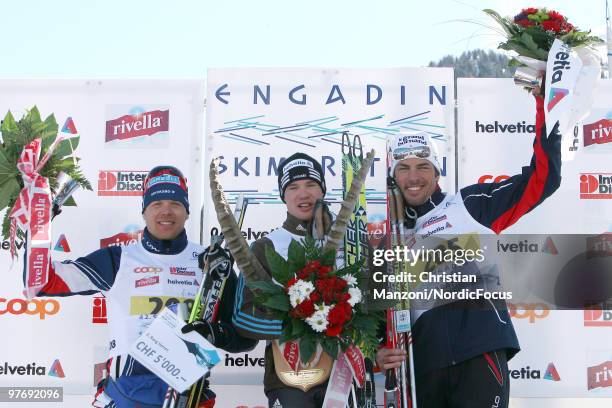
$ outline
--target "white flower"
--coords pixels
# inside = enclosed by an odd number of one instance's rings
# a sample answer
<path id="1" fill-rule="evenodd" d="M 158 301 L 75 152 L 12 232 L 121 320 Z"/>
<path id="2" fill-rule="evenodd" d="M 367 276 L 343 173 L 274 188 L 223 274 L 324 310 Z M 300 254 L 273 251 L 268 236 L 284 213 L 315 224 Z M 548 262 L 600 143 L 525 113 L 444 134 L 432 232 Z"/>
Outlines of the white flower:
<path id="1" fill-rule="evenodd" d="M 359 288 L 350 287 L 348 290 L 349 296 L 350 294 L 350 298 L 347 302 L 353 307 L 358 303 L 360 303 L 362 298 L 362 294 Z"/>
<path id="2" fill-rule="evenodd" d="M 306 321 L 315 332 L 322 332 L 326 329 L 328 325 L 327 314 L 329 307 L 326 312 L 321 311 L 317 311 L 311 316 L 306 319 Z"/>
<path id="3" fill-rule="evenodd" d="M 349 287 L 356 287 L 357 283 L 357 278 L 352 275 L 347 274 L 340 277 L 346 281 Z"/>
<path id="4" fill-rule="evenodd" d="M 296 307 L 300 303 L 305 300 L 309 297 L 310 293 L 314 291 L 314 287 L 311 282 L 305 281 L 300 279 L 295 283 L 288 289 L 288 293 L 290 301 L 292 307 Z"/>

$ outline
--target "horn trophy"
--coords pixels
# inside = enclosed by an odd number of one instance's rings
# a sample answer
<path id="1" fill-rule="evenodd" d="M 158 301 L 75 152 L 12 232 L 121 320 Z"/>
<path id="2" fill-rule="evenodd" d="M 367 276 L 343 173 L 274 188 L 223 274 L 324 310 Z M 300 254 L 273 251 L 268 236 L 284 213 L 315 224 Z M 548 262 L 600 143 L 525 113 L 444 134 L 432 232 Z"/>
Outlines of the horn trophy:
<path id="1" fill-rule="evenodd" d="M 247 243 L 240 230 L 226 199 L 223 189 L 219 181 L 218 167 L 220 159 L 216 158 L 211 161 L 209 175 L 212 199 L 219 224 L 228 248 L 233 256 L 236 263 L 243 274 L 247 282 L 258 280 L 269 280 L 269 276 L 265 271 L 255 256 L 251 252 Z"/>

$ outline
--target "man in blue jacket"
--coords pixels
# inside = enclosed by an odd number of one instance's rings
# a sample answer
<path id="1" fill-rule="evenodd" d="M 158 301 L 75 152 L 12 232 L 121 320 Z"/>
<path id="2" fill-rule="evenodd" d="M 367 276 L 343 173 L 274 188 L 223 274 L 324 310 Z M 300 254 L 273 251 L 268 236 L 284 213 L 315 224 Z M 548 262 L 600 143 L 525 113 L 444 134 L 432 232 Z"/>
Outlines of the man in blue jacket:
<path id="1" fill-rule="evenodd" d="M 93 406 L 112 408 L 161 408 L 168 385 L 129 355 L 130 346 L 150 324 L 164 305 L 177 302 L 191 305 L 204 276 L 198 264 L 198 257 L 205 249 L 199 245 L 188 241 L 184 226 L 189 214 L 187 181 L 179 170 L 170 166 L 159 166 L 150 171 L 144 183 L 142 211 L 146 225 L 142 241 L 124 247 L 116 246 L 101 249 L 73 261 L 53 262 L 49 272 L 49 281 L 37 295 L 42 296 L 61 296 L 103 294 L 108 299 L 109 345 L 110 358 L 107 362 L 107 376 L 99 385 Z M 252 349 L 258 341 L 239 337 L 231 323 L 237 278 L 235 274 L 230 273 L 225 285 L 218 315 L 215 321 L 193 323 L 186 326 L 184 332 L 195 330 L 216 346 L 230 352 L 246 351 Z M 208 407 L 214 405 L 214 393 L 206 389 L 203 396 L 204 406 Z"/>

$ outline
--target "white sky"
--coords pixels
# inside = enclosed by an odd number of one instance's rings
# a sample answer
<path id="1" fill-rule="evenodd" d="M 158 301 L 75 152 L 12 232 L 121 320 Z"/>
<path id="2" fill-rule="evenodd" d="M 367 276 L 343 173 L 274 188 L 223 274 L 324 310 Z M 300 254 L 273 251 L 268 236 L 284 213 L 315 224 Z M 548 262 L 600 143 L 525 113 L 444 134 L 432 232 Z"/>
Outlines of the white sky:
<path id="1" fill-rule="evenodd" d="M 475 20 L 490 25 L 494 24 L 480 9 L 492 8 L 504 15 L 515 15 L 522 7 L 543 6 L 555 9 L 568 17 L 572 23 L 583 29 L 590 28 L 597 34 L 605 34 L 605 0 L 535 0 L 432 0 L 419 2 L 411 0 L 313 0 L 307 1 L 285 0 L 105 0 L 12 0 L 2 2 L 0 14 L 0 77 L 112 77 L 151 78 L 158 77 L 191 78 L 204 77 L 207 67 L 290 66 L 386 67 L 401 66 L 423 66 L 448 54 L 458 55 L 463 51 L 479 48 L 495 49 L 500 39 L 491 30 L 459 20 Z"/>

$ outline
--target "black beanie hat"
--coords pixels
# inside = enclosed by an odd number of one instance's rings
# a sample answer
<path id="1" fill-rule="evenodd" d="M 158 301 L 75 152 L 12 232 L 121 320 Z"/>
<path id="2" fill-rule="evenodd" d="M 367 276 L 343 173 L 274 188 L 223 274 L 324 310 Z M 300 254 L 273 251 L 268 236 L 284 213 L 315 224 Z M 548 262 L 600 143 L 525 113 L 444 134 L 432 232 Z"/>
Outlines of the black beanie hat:
<path id="1" fill-rule="evenodd" d="M 288 185 L 295 181 L 303 179 L 309 179 L 315 181 L 321 188 L 324 196 L 326 191 L 325 181 L 321 164 L 310 156 L 304 153 L 295 153 L 283 161 L 279 167 L 278 172 L 278 186 L 280 197 L 284 202 L 285 191 Z"/>

